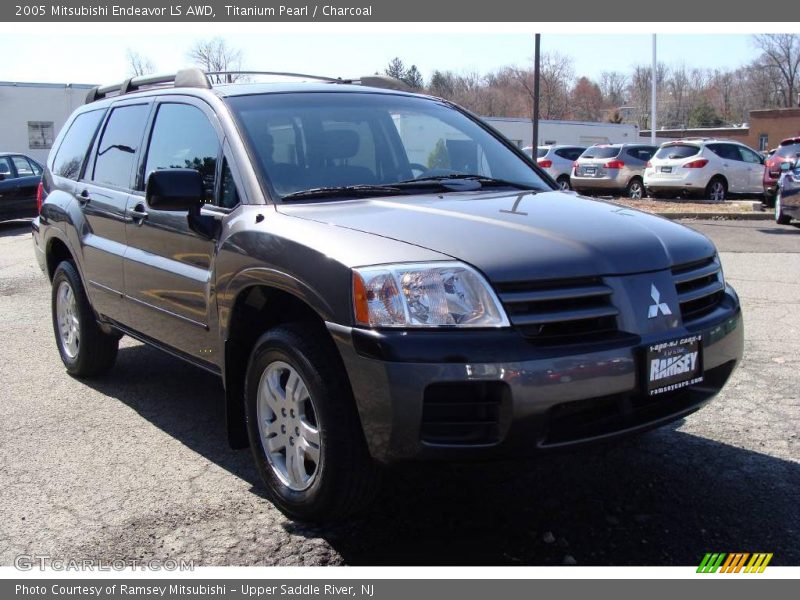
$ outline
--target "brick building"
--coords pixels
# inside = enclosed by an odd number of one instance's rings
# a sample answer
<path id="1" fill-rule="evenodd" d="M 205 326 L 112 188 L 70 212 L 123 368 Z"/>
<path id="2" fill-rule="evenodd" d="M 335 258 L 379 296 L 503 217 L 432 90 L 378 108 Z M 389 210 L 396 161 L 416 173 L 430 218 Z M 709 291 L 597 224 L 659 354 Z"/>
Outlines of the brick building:
<path id="1" fill-rule="evenodd" d="M 661 141 L 678 138 L 689 137 L 712 137 L 729 139 L 739 141 L 757 150 L 768 150 L 774 148 L 784 139 L 790 137 L 800 136 L 800 108 L 752 109 L 749 114 L 749 123 L 741 127 L 725 127 L 670 129 L 656 130 L 657 138 Z M 641 130 L 640 137 L 650 138 L 650 130 Z"/>

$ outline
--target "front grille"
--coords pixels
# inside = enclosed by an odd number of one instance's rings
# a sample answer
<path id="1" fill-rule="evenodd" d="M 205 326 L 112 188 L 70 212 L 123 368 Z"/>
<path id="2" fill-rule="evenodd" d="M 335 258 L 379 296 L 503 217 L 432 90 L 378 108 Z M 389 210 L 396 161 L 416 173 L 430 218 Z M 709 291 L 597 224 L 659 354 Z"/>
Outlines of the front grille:
<path id="1" fill-rule="evenodd" d="M 682 316 L 684 323 L 690 322 L 706 315 L 713 311 L 722 299 L 724 292 L 724 285 L 721 267 L 717 256 L 672 268 L 672 270 Z"/>
<path id="2" fill-rule="evenodd" d="M 507 384 L 501 381 L 475 381 L 462 383 L 439 383 L 428 386 L 424 392 L 421 431 L 421 441 L 432 444 L 463 445 L 480 445 L 497 443 L 502 435 L 503 407 L 510 407 L 510 391 Z"/>
<path id="3" fill-rule="evenodd" d="M 538 342 L 550 344 L 562 344 L 604 340 L 612 338 L 618 334 L 617 319 L 619 312 L 611 302 L 612 289 L 603 283 L 600 277 L 557 281 L 505 283 L 497 285 L 499 297 L 505 308 L 510 322 L 527 337 Z"/>

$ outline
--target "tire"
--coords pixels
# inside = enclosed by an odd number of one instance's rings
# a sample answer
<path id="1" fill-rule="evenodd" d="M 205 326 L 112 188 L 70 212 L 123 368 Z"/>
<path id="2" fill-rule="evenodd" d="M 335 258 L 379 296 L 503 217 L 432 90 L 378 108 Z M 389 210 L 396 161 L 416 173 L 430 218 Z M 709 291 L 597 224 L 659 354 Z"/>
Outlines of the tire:
<path id="1" fill-rule="evenodd" d="M 59 353 L 68 373 L 76 377 L 88 377 L 104 373 L 113 367 L 118 352 L 119 336 L 104 332 L 97 322 L 96 316 L 88 300 L 82 281 L 74 264 L 70 261 L 63 261 L 57 266 L 52 280 L 51 305 L 53 328 Z"/>
<path id="2" fill-rule="evenodd" d="M 709 200 L 720 201 L 720 202 L 726 200 L 727 196 L 727 183 L 724 178 L 715 175 L 709 182 L 706 187 L 705 194 L 705 198 Z"/>
<path id="3" fill-rule="evenodd" d="M 561 175 L 556 181 L 562 191 L 570 190 L 572 189 L 569 177 L 565 175 Z"/>
<path id="4" fill-rule="evenodd" d="M 333 344 L 318 327 L 308 324 L 296 323 L 279 326 L 267 332 L 256 343 L 250 357 L 246 374 L 245 405 L 248 436 L 256 465 L 271 501 L 287 516 L 304 521 L 331 521 L 345 518 L 361 511 L 372 501 L 379 488 L 379 471 L 369 455 L 352 393 L 340 358 Z"/>
<path id="5" fill-rule="evenodd" d="M 774 208 L 775 214 L 775 220 L 776 224 L 785 225 L 789 225 L 791 222 L 791 216 L 784 214 L 782 210 L 782 206 L 780 192 L 775 197 Z"/>
<path id="6" fill-rule="evenodd" d="M 641 199 L 645 196 L 644 185 L 642 179 L 638 177 L 633 177 L 628 183 L 626 187 L 626 197 L 632 199 Z"/>

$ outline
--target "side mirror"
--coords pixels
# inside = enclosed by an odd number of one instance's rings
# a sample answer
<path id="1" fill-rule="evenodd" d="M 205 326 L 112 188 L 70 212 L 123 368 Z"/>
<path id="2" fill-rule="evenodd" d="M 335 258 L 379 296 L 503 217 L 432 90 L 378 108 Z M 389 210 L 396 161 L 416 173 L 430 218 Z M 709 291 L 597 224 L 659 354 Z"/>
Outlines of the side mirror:
<path id="1" fill-rule="evenodd" d="M 780 165 L 780 171 L 785 172 L 787 172 L 793 169 L 794 165 L 794 163 L 790 162 L 782 162 Z"/>
<path id="2" fill-rule="evenodd" d="M 202 205 L 205 194 L 204 189 L 204 184 L 201 174 L 195 169 L 165 169 L 151 172 L 147 180 L 145 192 L 148 206 L 157 210 L 174 211 L 190 211 Z"/>

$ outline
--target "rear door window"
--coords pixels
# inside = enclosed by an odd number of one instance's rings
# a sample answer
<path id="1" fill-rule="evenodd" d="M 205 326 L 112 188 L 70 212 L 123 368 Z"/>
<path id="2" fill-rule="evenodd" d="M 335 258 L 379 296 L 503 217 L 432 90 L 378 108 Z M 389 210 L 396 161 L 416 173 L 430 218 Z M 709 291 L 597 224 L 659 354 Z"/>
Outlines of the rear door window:
<path id="1" fill-rule="evenodd" d="M 650 147 L 632 147 L 627 149 L 627 153 L 630 157 L 640 161 L 645 162 L 649 160 L 653 156 L 654 150 Z"/>
<path id="2" fill-rule="evenodd" d="M 80 176 L 87 152 L 91 146 L 98 128 L 104 116 L 106 111 L 102 109 L 82 113 L 75 118 L 64 137 L 56 153 L 52 167 L 52 174 L 75 180 Z"/>
<path id="3" fill-rule="evenodd" d="M 659 148 L 655 154 L 655 158 L 660 159 L 684 159 L 698 154 L 700 150 L 699 146 L 688 144 L 673 144 Z"/>
<path id="4" fill-rule="evenodd" d="M 12 159 L 17 172 L 17 177 L 30 177 L 34 175 L 34 171 L 32 166 L 30 162 L 25 157 L 21 156 L 13 156 Z"/>
<path id="5" fill-rule="evenodd" d="M 730 144 L 718 143 L 708 144 L 706 147 L 722 159 L 741 161 L 741 156 L 736 147 Z"/>
<path id="6" fill-rule="evenodd" d="M 147 119 L 149 115 L 150 105 L 144 104 L 137 104 L 118 107 L 113 109 L 105 127 L 98 147 L 92 179 L 94 183 L 122 189 L 131 189 L 133 174 Z"/>

